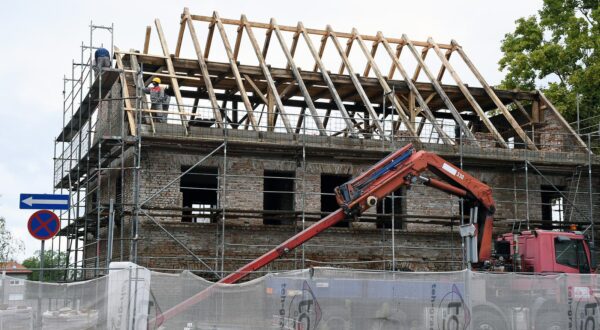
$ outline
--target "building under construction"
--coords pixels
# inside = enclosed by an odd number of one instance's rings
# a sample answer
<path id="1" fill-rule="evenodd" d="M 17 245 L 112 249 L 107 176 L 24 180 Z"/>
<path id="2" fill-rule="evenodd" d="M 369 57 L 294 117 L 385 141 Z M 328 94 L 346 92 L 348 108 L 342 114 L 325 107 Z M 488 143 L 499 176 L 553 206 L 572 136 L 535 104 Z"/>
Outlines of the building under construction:
<path id="1" fill-rule="evenodd" d="M 178 37 L 167 39 L 158 20 L 147 28 L 142 50 L 113 46 L 112 68 L 92 74 L 93 54 L 100 32 L 112 41 L 113 27 L 92 25 L 89 41 L 65 82 L 63 125 L 55 141 L 54 189 L 71 195 L 71 209 L 61 214 L 63 226 L 51 247 L 67 253 L 70 268 L 85 270 L 69 272 L 66 280 L 77 280 L 104 274 L 110 261 L 130 261 L 154 270 L 190 270 L 213 280 L 233 271 L 338 208 L 332 190 L 392 152 L 412 142 L 417 148 L 435 152 L 492 187 L 496 201 L 495 228 L 499 233 L 530 228 L 563 229 L 574 225 L 594 239 L 594 216 L 600 213 L 600 158 L 594 154 L 599 145 L 600 123 L 587 123 L 576 132 L 541 91 L 511 91 L 492 88 L 477 69 L 472 59 L 457 41 L 412 40 L 406 35 L 363 34 L 357 30 L 341 32 L 329 26 L 323 29 L 278 24 L 274 18 L 268 22 L 221 18 L 216 12 L 211 16 L 192 15 L 186 8 L 181 17 Z M 466 265 L 457 227 L 468 217 L 458 198 L 414 184 L 410 189 L 401 188 L 358 219 L 347 219 L 263 269 L 258 273 L 321 266 L 331 266 L 357 269 L 430 271 L 463 269 Z M 171 100 L 162 110 L 151 110 L 150 98 L 143 90 L 153 78 L 159 78 Z"/>

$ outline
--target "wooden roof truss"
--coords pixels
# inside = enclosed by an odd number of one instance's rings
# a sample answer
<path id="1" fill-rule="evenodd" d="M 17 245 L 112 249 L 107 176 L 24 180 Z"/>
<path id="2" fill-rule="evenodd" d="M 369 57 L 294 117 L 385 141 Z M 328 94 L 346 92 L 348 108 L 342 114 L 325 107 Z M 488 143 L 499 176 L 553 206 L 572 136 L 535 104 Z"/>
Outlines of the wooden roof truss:
<path id="1" fill-rule="evenodd" d="M 173 92 L 178 116 L 187 134 L 190 120 L 201 116 L 198 112 L 202 100 L 211 111 L 212 127 L 221 128 L 275 131 L 290 134 L 301 134 L 303 125 L 313 126 L 313 135 L 387 139 L 401 134 L 420 143 L 427 134 L 438 143 L 456 145 L 457 134 L 450 134 L 446 127 L 452 122 L 473 145 L 479 145 L 477 132 L 486 133 L 498 148 L 509 148 L 507 138 L 513 138 L 532 150 L 538 149 L 527 130 L 543 123 L 542 110 L 549 106 L 556 111 L 543 95 L 536 91 L 529 92 L 496 90 L 489 85 L 457 42 L 437 43 L 431 38 L 426 41 L 411 40 L 406 34 L 398 38 L 385 37 L 380 31 L 375 35 L 362 35 L 355 28 L 350 32 L 337 32 L 330 25 L 323 29 L 306 28 L 301 22 L 295 26 L 279 25 L 274 18 L 268 23 L 253 22 L 243 15 L 238 19 L 221 18 L 217 12 L 210 16 L 192 15 L 186 7 L 181 18 L 174 54 L 171 54 L 159 20 L 154 22 L 162 54 L 149 55 L 151 27 L 147 27 L 142 52 L 116 50 L 117 65 L 124 71 L 121 77 L 125 96 L 130 95 L 153 77 L 161 77 Z M 451 62 L 453 53 L 459 53 L 454 58 L 476 78 L 482 87 L 470 87 L 463 80 Z M 328 67 L 324 58 L 328 45 L 338 57 L 340 67 Z M 186 58 L 181 54 L 187 34 L 193 46 L 193 56 Z M 272 64 L 274 48 L 278 48 L 285 64 L 277 66 Z M 242 55 L 253 54 L 258 65 L 241 64 Z M 313 61 L 309 70 L 303 70 L 298 63 L 299 56 Z M 208 28 L 203 44 L 197 32 L 197 27 L 204 24 Z M 132 77 L 143 66 L 143 82 Z M 224 58 L 212 51 L 219 43 L 224 52 Z M 402 57 L 410 57 L 415 69 L 410 70 Z M 447 73 L 452 80 L 453 85 L 441 83 Z M 261 45 L 257 36 L 258 30 L 265 33 Z M 243 45 L 249 44 L 252 51 L 241 53 Z M 363 55 L 360 66 L 351 58 Z M 440 67 L 432 67 L 430 53 Z M 334 116 L 338 121 L 338 127 L 331 127 Z M 185 99 L 194 101 L 191 107 L 185 105 Z M 235 28 L 236 34 L 231 36 L 231 26 Z M 132 104 L 126 104 L 126 109 L 133 110 Z M 145 109 L 149 109 L 148 102 L 142 102 Z M 300 55 L 300 48 L 308 51 Z M 320 38 L 320 43 L 315 43 L 314 38 Z M 153 131 L 156 123 L 150 122 Z"/>

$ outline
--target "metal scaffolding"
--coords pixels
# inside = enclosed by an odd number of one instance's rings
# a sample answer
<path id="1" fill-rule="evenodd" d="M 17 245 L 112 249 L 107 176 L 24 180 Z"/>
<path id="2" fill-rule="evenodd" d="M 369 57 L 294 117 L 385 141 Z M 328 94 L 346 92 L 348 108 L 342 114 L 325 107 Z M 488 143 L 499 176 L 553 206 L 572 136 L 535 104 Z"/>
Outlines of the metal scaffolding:
<path id="1" fill-rule="evenodd" d="M 330 27 L 324 30 L 265 23 L 220 18 L 216 12 L 211 16 L 192 15 L 185 9 L 174 54 L 170 53 L 158 19 L 155 23 L 162 55 L 149 54 L 150 30 L 148 26 L 143 52 L 114 49 L 115 69 L 102 70 L 96 79 L 92 74 L 95 29 L 108 30 L 112 46 L 113 27 L 90 25 L 90 44 L 82 47 L 80 63 L 73 63 L 71 77 L 64 80 L 63 129 L 55 141 L 54 189 L 71 194 L 71 209 L 60 214 L 64 227 L 52 243 L 52 250 L 64 251 L 69 265 L 64 280 L 77 280 L 103 275 L 111 260 L 129 260 L 155 270 L 192 270 L 215 280 L 234 270 L 227 266 L 252 260 L 252 254 L 230 253 L 239 250 L 264 250 L 280 243 L 250 238 L 241 243 L 229 234 L 228 225 L 280 226 L 292 235 L 330 212 L 311 208 L 312 201 L 330 198 L 334 193 L 308 186 L 309 168 L 343 166 L 326 158 L 332 156 L 363 167 L 410 141 L 470 168 L 493 168 L 497 162 L 512 162 L 513 182 L 490 184 L 499 197 L 496 202 L 506 211 L 496 219 L 501 231 L 523 221 L 525 228 L 567 229 L 572 223 L 594 236 L 594 214 L 600 192 L 593 190 L 600 158 L 591 152 L 600 145 L 600 131 L 581 136 L 575 133 L 541 92 L 500 91 L 489 86 L 455 40 L 448 44 L 414 41 L 405 36 L 396 38 L 337 32 Z M 427 196 L 428 201 L 447 206 L 448 211 L 437 214 L 406 212 L 407 192 L 388 197 L 380 209 L 364 215 L 357 224 L 381 234 L 378 244 L 348 244 L 333 240 L 307 243 L 281 261 L 257 273 L 327 265 L 366 269 L 393 270 L 420 269 L 418 265 L 441 264 L 444 269 L 462 269 L 465 265 L 457 229 L 465 216 L 457 199 L 440 195 Z M 169 228 L 176 222 L 214 232 L 215 246 L 212 254 L 200 254 L 180 235 Z M 175 101 L 165 110 L 152 110 L 144 88 L 153 77 L 162 77 Z M 247 160 L 276 159 L 279 170 L 260 175 L 235 173 L 229 170 L 242 154 Z M 148 166 L 152 152 L 157 149 L 189 154 L 187 167 L 175 170 Z M 140 226 L 154 226 L 181 249 L 181 254 L 151 253 L 152 238 L 140 236 Z M 433 246 L 424 247 L 407 244 L 399 234 L 427 230 L 450 233 L 451 239 Z M 284 209 L 235 207 L 242 195 L 267 195 L 293 205 Z M 212 192 L 217 200 L 187 205 L 164 196 L 177 185 L 180 190 Z M 335 260 L 311 257 L 319 249 L 342 251 L 371 250 L 369 260 L 353 258 Z M 482 87 L 467 87 L 450 64 L 450 57 L 456 52 L 479 81 Z M 438 261 L 405 256 L 410 250 L 449 252 L 455 257 Z M 362 77 L 351 61 L 352 45 L 357 43 L 366 62 Z M 339 56 L 339 72 L 331 74 L 331 58 L 325 51 L 329 41 Z M 194 48 L 192 59 L 185 58 L 182 50 L 185 31 L 189 32 Z M 436 77 L 426 59 L 429 50 L 438 56 L 440 66 Z M 205 47 L 201 47 L 195 27 L 201 23 L 208 25 Z M 240 61 L 252 62 L 241 49 L 247 40 L 258 64 L 242 65 Z M 297 53 L 305 49 L 312 70 L 301 70 Z M 262 180 L 263 188 L 231 186 L 248 179 Z M 283 60 L 278 67 L 270 37 L 275 34 Z M 401 55 L 403 49 L 415 64 L 412 77 Z M 171 176 L 158 187 L 150 183 L 166 172 Z M 266 30 L 262 49 L 253 30 Z M 531 210 L 550 209 L 550 218 L 532 214 Z M 233 48 L 226 37 L 234 26 L 237 33 Z M 219 35 L 223 44 L 221 54 L 212 43 Z M 456 85 L 441 83 L 447 71 Z M 380 46 L 388 53 L 385 61 L 376 52 Z M 379 68 L 385 63 L 391 67 L 386 77 Z M 544 121 L 552 119 L 558 128 L 548 129 Z M 162 197 L 169 201 L 157 206 L 150 202 Z M 225 54 L 225 63 L 208 55 Z M 549 201 L 532 201 L 533 196 L 546 196 Z M 358 150 L 365 155 L 357 158 L 350 155 Z M 165 122 L 158 121 L 156 114 L 165 114 Z M 317 48 L 313 43 L 313 38 L 321 38 Z M 289 49 L 284 37 L 292 37 Z M 418 79 L 424 71 L 427 81 Z M 369 50 L 365 41 L 374 42 Z M 164 267 L 175 264 L 186 267 Z M 555 210 L 552 203 L 561 203 Z"/>

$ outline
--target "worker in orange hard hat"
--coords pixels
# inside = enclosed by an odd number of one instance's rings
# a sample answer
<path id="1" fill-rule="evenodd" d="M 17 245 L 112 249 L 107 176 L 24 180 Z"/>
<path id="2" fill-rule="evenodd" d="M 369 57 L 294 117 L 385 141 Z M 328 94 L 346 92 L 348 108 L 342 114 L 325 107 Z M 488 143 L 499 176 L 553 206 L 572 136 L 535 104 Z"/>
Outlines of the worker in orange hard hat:
<path id="1" fill-rule="evenodd" d="M 161 86 L 161 79 L 157 77 L 152 79 L 151 86 L 143 89 L 144 93 L 150 94 L 151 106 L 151 110 L 155 110 L 168 111 L 169 105 L 170 96 L 166 95 L 165 88 Z M 167 116 L 167 112 L 153 112 L 152 115 L 159 122 L 166 122 Z"/>

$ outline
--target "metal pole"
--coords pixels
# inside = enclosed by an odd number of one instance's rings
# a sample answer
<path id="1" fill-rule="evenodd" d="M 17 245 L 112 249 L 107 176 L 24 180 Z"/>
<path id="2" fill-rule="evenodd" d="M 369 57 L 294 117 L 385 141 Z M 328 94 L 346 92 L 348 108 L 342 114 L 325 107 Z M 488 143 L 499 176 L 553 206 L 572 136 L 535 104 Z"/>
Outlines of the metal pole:
<path id="1" fill-rule="evenodd" d="M 528 177 L 528 163 L 527 158 L 526 156 L 525 165 L 525 183 L 526 203 L 526 222 L 527 230 L 529 230 L 530 229 L 529 224 L 530 215 L 529 204 L 529 196 Z"/>
<path id="2" fill-rule="evenodd" d="M 395 200 L 396 198 L 394 190 L 391 195 L 392 204 L 391 207 L 392 216 L 391 217 L 391 225 L 392 233 L 391 231 L 392 247 L 392 271 L 396 271 L 395 243 Z M 392 150 L 396 151 L 395 150 L 394 131 L 393 117 L 396 110 L 395 105 L 392 101 L 392 112 L 391 110 L 392 128 L 391 134 Z M 395 84 L 392 87 L 392 93 L 395 97 Z"/>
<path id="3" fill-rule="evenodd" d="M 577 94 L 576 95 L 576 106 L 577 124 L 577 134 L 580 134 L 580 112 L 579 108 L 581 95 L 579 93 Z"/>
<path id="4" fill-rule="evenodd" d="M 594 229 L 595 223 L 593 213 L 593 203 L 592 180 L 592 158 L 591 139 L 591 135 L 592 134 L 588 133 L 588 149 L 589 147 L 588 156 L 588 187 L 589 193 L 588 191 L 589 197 L 589 213 L 591 225 L 591 243 L 592 247 L 595 247 L 595 227 Z"/>
<path id="5" fill-rule="evenodd" d="M 39 281 L 42 282 L 44 278 L 44 262 L 45 244 L 45 240 L 41 240 L 40 260 L 40 274 Z"/>
<path id="6" fill-rule="evenodd" d="M 223 195 L 221 199 L 222 218 L 221 231 L 221 266 L 220 264 L 221 277 L 225 277 L 224 265 L 225 249 L 225 228 L 226 216 L 225 212 L 227 188 L 226 184 L 227 166 L 227 114 L 224 117 L 224 133 L 223 154 L 224 152 L 223 161 Z"/>
<path id="7" fill-rule="evenodd" d="M 108 239 L 107 243 L 106 262 L 107 274 L 112 258 L 113 248 L 114 226 L 114 213 L 115 215 L 114 206 L 114 200 L 112 197 L 109 202 L 109 216 L 108 221 L 109 219 L 108 228 Z"/>

